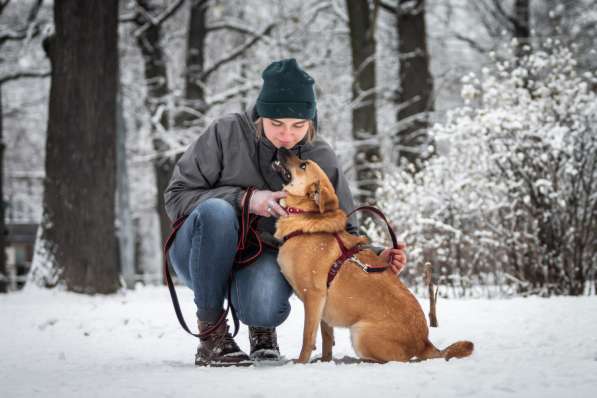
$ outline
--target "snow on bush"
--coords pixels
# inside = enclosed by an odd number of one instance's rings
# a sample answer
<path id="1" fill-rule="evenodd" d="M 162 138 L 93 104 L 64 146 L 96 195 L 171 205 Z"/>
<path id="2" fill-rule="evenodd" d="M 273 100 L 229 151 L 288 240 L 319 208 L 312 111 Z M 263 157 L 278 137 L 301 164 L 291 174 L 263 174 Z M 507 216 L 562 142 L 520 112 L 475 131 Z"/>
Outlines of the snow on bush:
<path id="1" fill-rule="evenodd" d="M 595 276 L 597 265 L 597 100 L 591 86 L 596 80 L 592 73 L 578 74 L 573 51 L 549 39 L 539 48 L 527 51 L 527 55 L 517 59 L 511 46 L 509 56 L 484 69 L 480 77 L 471 74 L 463 78 L 462 94 L 465 105 L 448 113 L 444 123 L 435 125 L 430 132 L 434 138 L 436 156 L 427 161 L 423 170 L 415 174 L 399 168 L 388 170 L 378 196 L 380 205 L 388 214 L 409 246 L 410 275 L 421 275 L 420 268 L 425 261 L 431 261 L 440 274 L 440 281 L 469 294 L 471 286 L 498 286 L 498 293 L 549 294 L 581 294 Z M 370 237 L 380 236 L 375 227 L 369 227 Z"/>

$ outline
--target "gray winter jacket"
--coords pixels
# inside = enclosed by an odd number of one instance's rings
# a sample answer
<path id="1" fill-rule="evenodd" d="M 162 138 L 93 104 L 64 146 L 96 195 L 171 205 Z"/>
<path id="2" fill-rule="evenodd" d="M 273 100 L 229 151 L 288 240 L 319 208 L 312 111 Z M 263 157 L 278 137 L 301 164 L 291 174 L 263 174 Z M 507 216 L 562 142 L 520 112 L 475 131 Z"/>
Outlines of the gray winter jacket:
<path id="1" fill-rule="evenodd" d="M 257 115 L 253 106 L 248 112 L 231 114 L 221 117 L 210 125 L 184 153 L 175 166 L 172 177 L 164 194 L 166 212 L 172 221 L 189 214 L 198 204 L 210 198 L 221 198 L 230 203 L 240 215 L 239 200 L 245 189 L 250 186 L 273 191 L 282 190 L 282 180 L 272 169 L 271 164 L 277 155 L 277 148 L 264 136 L 258 140 L 256 136 L 255 122 Z M 349 213 L 354 207 L 353 199 L 346 179 L 338 163 L 337 157 L 330 146 L 322 139 L 318 137 L 310 143 L 305 139 L 290 150 L 303 159 L 315 160 L 327 174 L 336 190 L 341 208 Z M 267 242 L 275 241 L 274 236 L 276 218 L 260 218 L 257 229 Z M 346 225 L 349 232 L 356 233 L 354 218 Z"/>

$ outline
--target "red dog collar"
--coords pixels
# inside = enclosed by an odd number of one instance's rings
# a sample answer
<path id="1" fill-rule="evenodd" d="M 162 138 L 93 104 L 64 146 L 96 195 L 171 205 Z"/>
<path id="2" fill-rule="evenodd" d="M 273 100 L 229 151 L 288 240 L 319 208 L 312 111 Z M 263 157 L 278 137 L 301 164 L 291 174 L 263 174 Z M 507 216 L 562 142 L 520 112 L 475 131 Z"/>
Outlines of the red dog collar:
<path id="1" fill-rule="evenodd" d="M 320 214 L 320 212 L 318 211 L 306 211 L 298 208 L 290 207 L 286 207 L 285 209 L 287 213 L 292 214 Z"/>

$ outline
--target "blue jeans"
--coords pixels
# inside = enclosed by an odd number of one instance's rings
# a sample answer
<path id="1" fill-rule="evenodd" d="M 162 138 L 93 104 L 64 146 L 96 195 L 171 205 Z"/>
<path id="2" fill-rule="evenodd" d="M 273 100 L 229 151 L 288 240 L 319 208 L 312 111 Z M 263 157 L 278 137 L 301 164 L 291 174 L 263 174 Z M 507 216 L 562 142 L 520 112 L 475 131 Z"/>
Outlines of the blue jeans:
<path id="1" fill-rule="evenodd" d="M 210 322 L 216 321 L 222 311 L 224 300 L 226 296 L 229 277 L 232 271 L 238 237 L 239 223 L 235 210 L 229 203 L 221 199 L 210 198 L 197 206 L 186 219 L 178 232 L 169 252 L 169 259 L 178 277 L 193 290 L 198 319 Z M 231 288 L 232 303 L 240 320 L 249 326 L 272 327 L 280 325 L 288 316 L 290 311 L 289 299 L 293 290 L 281 273 L 277 261 L 277 252 L 266 248 L 261 256 L 252 264 L 235 272 Z"/>

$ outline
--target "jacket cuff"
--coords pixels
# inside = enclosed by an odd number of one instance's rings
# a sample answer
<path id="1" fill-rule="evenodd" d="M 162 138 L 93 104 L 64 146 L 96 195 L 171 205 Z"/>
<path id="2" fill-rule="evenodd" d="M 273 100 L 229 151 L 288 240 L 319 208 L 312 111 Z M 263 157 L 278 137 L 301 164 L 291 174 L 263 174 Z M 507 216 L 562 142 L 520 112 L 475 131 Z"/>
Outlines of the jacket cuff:
<path id="1" fill-rule="evenodd" d="M 242 212 L 242 206 L 241 201 L 246 191 L 245 189 L 239 188 L 237 192 L 233 195 L 233 203 L 231 203 L 235 209 L 238 215 L 240 216 Z"/>

